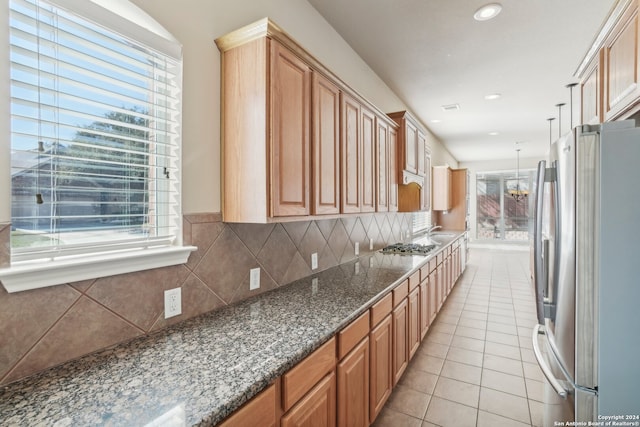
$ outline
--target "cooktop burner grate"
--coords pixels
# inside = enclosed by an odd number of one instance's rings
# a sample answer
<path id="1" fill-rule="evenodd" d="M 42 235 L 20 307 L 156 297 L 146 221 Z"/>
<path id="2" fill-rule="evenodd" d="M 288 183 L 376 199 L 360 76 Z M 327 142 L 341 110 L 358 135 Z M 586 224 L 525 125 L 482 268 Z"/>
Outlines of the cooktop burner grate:
<path id="1" fill-rule="evenodd" d="M 390 254 L 413 255 L 426 255 L 431 251 L 437 246 L 435 244 L 423 245 L 419 244 L 403 243 L 396 243 L 391 245 L 387 246 L 380 251 L 385 254 Z"/>

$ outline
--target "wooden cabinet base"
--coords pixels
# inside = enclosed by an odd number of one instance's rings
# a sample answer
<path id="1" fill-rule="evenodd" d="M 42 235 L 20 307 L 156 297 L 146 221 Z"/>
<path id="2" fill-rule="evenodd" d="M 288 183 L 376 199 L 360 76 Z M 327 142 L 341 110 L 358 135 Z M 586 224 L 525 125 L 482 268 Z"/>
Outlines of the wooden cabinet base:
<path id="1" fill-rule="evenodd" d="M 289 411 L 281 418 L 281 427 L 335 427 L 336 423 L 336 374 L 332 372 L 322 380 L 300 401 Z"/>
<path id="2" fill-rule="evenodd" d="M 367 427 L 369 423 L 369 363 L 370 359 L 369 350 L 369 339 L 367 337 L 340 362 L 337 369 L 338 393 L 337 397 L 338 407 L 338 427 Z"/>
<path id="3" fill-rule="evenodd" d="M 257 396 L 251 400 L 223 422 L 219 427 L 244 427 L 248 426 L 265 427 L 275 427 L 277 418 L 276 413 L 276 389 L 275 385 L 271 385 Z"/>

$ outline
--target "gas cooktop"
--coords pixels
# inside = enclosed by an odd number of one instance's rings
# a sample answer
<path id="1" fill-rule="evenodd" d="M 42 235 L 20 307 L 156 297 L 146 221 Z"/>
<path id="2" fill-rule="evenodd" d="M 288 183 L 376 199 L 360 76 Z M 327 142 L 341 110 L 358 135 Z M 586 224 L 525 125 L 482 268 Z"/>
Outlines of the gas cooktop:
<path id="1" fill-rule="evenodd" d="M 416 255 L 426 255 L 437 246 L 434 244 L 425 245 L 408 243 L 395 243 L 384 248 L 380 251 L 384 254 Z"/>

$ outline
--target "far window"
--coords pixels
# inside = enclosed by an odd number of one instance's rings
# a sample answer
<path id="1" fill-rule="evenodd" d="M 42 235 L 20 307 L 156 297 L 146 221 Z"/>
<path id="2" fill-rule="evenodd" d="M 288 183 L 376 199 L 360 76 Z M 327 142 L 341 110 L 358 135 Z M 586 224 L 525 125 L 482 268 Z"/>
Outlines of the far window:
<path id="1" fill-rule="evenodd" d="M 520 170 L 518 182 L 514 172 L 478 173 L 476 182 L 477 190 L 477 239 L 481 240 L 486 239 L 496 240 L 524 241 L 528 240 L 532 225 L 533 211 L 533 202 L 530 190 L 533 186 L 534 171 L 524 171 Z M 517 187 L 529 195 L 518 202 L 512 195 Z"/>

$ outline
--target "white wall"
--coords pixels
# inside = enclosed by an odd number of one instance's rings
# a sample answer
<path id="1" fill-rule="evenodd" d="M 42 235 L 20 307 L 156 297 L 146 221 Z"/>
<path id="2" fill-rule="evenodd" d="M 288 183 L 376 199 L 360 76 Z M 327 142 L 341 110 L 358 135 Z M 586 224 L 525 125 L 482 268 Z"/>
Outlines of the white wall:
<path id="1" fill-rule="evenodd" d="M 214 39 L 236 29 L 268 16 L 351 87 L 384 111 L 391 112 L 406 109 L 405 105 L 380 79 L 311 5 L 303 0 L 131 0 L 172 33 L 183 45 L 184 64 L 183 107 L 183 213 L 220 212 L 220 57 Z M 10 221 L 10 182 L 9 165 L 10 149 L 9 140 L 6 136 L 0 142 L 0 222 Z M 432 134 L 428 136 L 428 141 L 433 153 L 433 164 L 449 163 L 453 166 L 457 163 Z M 8 100 L 8 64 L 0 72 L 0 96 Z M 5 101 L 2 105 L 1 130 L 9 129 L 8 105 Z M 0 54 L 8 58 L 5 29 L 0 32 Z M 3 2 L 0 17 L 6 23 L 8 12 L 7 3 Z"/>

